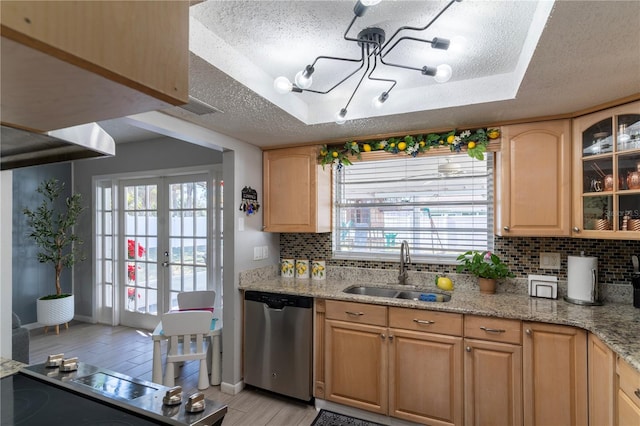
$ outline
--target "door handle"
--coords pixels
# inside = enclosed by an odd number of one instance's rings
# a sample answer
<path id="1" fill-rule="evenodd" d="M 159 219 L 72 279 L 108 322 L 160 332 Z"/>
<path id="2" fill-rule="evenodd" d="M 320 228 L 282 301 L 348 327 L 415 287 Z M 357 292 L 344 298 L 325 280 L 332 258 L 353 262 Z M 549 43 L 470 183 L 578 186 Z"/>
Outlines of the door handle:
<path id="1" fill-rule="evenodd" d="M 171 264 L 167 261 L 163 261 L 162 264 L 163 267 L 167 267 Z"/>

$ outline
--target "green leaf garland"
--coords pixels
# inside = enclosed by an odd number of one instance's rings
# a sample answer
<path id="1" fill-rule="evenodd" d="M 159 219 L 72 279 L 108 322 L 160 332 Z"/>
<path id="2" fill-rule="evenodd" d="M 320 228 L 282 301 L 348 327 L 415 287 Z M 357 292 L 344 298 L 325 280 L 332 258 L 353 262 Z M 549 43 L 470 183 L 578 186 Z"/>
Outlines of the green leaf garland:
<path id="1" fill-rule="evenodd" d="M 432 148 L 448 147 L 453 152 L 460 152 L 464 147 L 470 157 L 480 160 L 484 160 L 484 154 L 490 141 L 500 137 L 500 130 L 496 128 L 481 129 L 473 131 L 467 130 L 458 133 L 454 130 L 439 134 L 434 133 L 414 135 L 409 135 L 399 138 L 390 138 L 382 140 L 361 142 L 352 141 L 346 143 L 342 146 L 331 146 L 323 145 L 318 158 L 319 163 L 324 166 L 328 164 L 335 164 L 339 167 L 352 164 L 350 157 L 361 158 L 361 152 L 385 151 L 394 154 L 404 154 L 415 157 L 419 154 L 427 152 Z"/>

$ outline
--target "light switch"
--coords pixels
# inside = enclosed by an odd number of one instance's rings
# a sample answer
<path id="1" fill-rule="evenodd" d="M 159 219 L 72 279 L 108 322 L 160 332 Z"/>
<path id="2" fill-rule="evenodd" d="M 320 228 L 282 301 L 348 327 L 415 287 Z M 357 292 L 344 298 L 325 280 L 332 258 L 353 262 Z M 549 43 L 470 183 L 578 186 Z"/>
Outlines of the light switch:
<path id="1" fill-rule="evenodd" d="M 244 218 L 242 218 L 242 217 L 238 219 L 238 231 L 244 231 L 245 228 L 244 223 L 245 225 Z"/>
<path id="2" fill-rule="evenodd" d="M 261 260 L 262 258 L 262 248 L 257 246 L 255 247 L 254 248 L 254 253 L 253 260 Z"/>
<path id="3" fill-rule="evenodd" d="M 262 259 L 267 259 L 268 257 L 268 246 L 263 246 L 262 249 Z"/>

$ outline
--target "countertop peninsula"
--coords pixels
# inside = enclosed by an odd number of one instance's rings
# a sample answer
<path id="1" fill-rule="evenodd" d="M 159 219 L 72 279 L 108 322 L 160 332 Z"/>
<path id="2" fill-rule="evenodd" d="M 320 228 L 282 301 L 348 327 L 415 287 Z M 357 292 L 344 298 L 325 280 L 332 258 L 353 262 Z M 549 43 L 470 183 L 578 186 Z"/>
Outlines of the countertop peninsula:
<path id="1" fill-rule="evenodd" d="M 382 305 L 506 318 L 573 326 L 587 330 L 598 337 L 623 359 L 640 372 L 640 309 L 634 308 L 632 304 L 606 303 L 601 306 L 587 306 L 571 304 L 561 299 L 534 298 L 522 293 L 499 292 L 489 295 L 479 293 L 478 289 L 464 285 L 458 286 L 451 292 L 440 292 L 433 284 L 417 286 L 408 285 L 403 288 L 445 293 L 451 295 L 450 302 L 428 302 L 359 295 L 344 293 L 343 290 L 354 285 L 364 285 L 361 280 L 328 279 L 322 280 L 283 278 L 260 278 L 254 281 L 241 280 L 240 289 L 307 296 L 315 298 L 341 300 Z M 365 285 L 385 287 L 389 285 L 373 282 Z"/>

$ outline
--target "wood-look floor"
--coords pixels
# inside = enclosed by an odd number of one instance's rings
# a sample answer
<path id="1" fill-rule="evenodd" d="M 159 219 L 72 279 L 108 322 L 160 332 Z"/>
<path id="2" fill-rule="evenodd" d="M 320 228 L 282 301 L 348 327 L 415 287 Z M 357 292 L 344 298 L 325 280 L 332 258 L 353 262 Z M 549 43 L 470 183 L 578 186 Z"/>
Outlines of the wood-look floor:
<path id="1" fill-rule="evenodd" d="M 64 353 L 66 357 L 77 356 L 81 361 L 145 380 L 151 381 L 152 359 L 152 342 L 149 331 L 121 326 L 115 327 L 77 322 L 73 322 L 68 329 L 61 328 L 59 336 L 50 329 L 46 335 L 43 329 L 31 330 L 30 355 L 30 363 L 34 364 L 44 362 L 49 354 Z M 220 386 L 211 386 L 204 392 L 207 398 L 227 404 L 228 410 L 222 426 L 309 426 L 317 415 L 315 408 L 311 405 L 256 389 L 246 389 L 234 396 L 220 392 Z M 176 381 L 176 385 L 181 385 L 188 395 L 197 391 L 198 360 L 184 364 L 180 376 Z M 163 354 L 166 349 L 163 345 Z"/>

